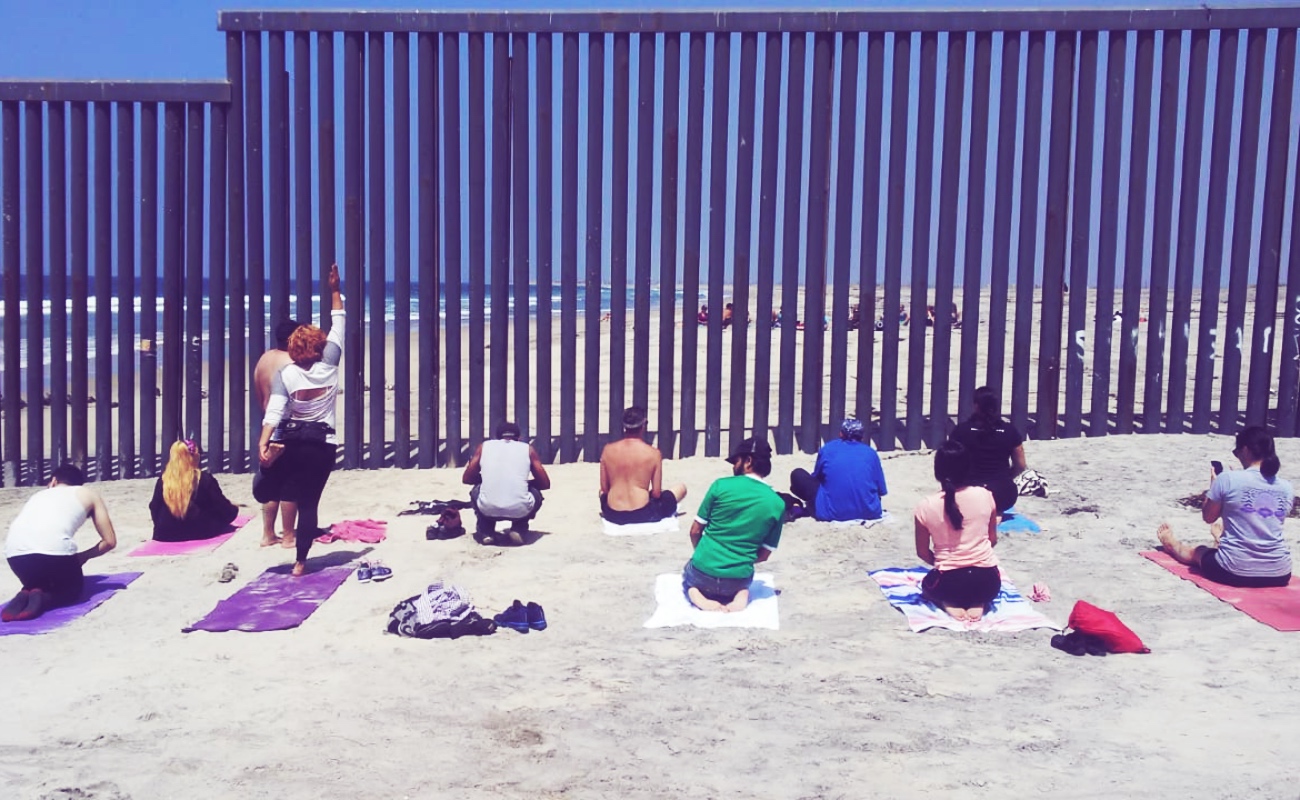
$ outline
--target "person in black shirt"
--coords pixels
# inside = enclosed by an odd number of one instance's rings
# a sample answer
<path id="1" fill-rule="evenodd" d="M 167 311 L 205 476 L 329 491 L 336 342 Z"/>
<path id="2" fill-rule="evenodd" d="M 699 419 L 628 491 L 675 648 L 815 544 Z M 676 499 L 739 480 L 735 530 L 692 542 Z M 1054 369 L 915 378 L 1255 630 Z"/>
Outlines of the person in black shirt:
<path id="1" fill-rule="evenodd" d="M 210 474 L 198 469 L 198 446 L 189 440 L 181 440 L 172 445 L 167 466 L 158 481 L 149 506 L 154 526 L 154 540 L 171 542 L 207 539 L 225 532 L 238 513 L 238 508 L 225 497 L 216 479 Z"/>
<path id="2" fill-rule="evenodd" d="M 1018 493 L 1013 479 L 1026 469 L 1022 434 L 1000 416 L 1000 399 L 990 387 L 980 387 L 975 391 L 973 412 L 969 418 L 955 429 L 950 437 L 965 446 L 971 455 L 971 485 L 983 486 L 993 493 L 999 512 L 1005 512 L 1015 504 Z"/>

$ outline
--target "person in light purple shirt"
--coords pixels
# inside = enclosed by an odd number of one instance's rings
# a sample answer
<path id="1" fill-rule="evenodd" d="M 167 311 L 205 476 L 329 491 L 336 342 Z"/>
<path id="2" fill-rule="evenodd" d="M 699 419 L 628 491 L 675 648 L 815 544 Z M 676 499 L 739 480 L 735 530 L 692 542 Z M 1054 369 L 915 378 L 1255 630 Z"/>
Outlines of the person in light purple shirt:
<path id="1" fill-rule="evenodd" d="M 1279 477 L 1280 463 L 1275 451 L 1273 438 L 1264 427 L 1250 426 L 1238 433 L 1233 453 L 1244 469 L 1227 471 L 1213 477 L 1202 510 L 1203 521 L 1212 525 L 1213 546 L 1187 544 L 1177 539 L 1168 523 L 1162 523 L 1157 533 L 1164 550 L 1178 561 L 1198 569 L 1207 579 L 1227 585 L 1247 588 L 1284 586 L 1289 583 L 1292 569 L 1291 553 L 1283 537 L 1283 523 L 1294 503 L 1294 490 L 1289 482 Z"/>

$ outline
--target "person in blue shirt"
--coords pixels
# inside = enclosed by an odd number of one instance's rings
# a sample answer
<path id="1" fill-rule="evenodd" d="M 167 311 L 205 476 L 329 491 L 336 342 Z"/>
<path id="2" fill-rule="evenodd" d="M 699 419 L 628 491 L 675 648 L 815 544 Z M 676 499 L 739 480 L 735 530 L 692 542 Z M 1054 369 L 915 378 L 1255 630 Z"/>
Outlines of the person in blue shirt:
<path id="1" fill-rule="evenodd" d="M 820 449 L 813 472 L 798 468 L 791 473 L 791 490 L 813 513 L 815 519 L 823 521 L 878 520 L 883 516 L 881 498 L 888 493 L 880 459 L 875 450 L 864 439 L 865 426 L 861 420 L 849 416 L 842 422 L 839 439 L 828 442 Z"/>

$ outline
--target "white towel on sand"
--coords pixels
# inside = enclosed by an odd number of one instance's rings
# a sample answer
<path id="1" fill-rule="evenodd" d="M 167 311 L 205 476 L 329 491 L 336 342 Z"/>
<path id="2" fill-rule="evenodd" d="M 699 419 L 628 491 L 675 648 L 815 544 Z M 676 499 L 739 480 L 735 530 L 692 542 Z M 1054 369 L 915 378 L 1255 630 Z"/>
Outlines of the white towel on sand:
<path id="1" fill-rule="evenodd" d="M 750 585 L 750 601 L 745 610 L 737 613 L 707 612 L 696 608 L 691 604 L 682 588 L 682 577 L 680 572 L 658 575 L 655 585 L 656 610 L 650 619 L 643 624 L 645 628 L 655 628 L 691 625 L 704 628 L 743 627 L 779 630 L 778 600 L 771 573 L 757 573 Z"/>
<path id="2" fill-rule="evenodd" d="M 835 527 L 847 527 L 858 526 L 870 528 L 880 525 L 894 524 L 895 519 L 887 510 L 882 512 L 882 518 L 874 520 L 859 519 L 849 520 L 830 521 L 829 524 Z"/>
<path id="3" fill-rule="evenodd" d="M 604 534 L 612 536 L 626 536 L 649 535 L 660 533 L 680 531 L 679 517 L 673 516 L 652 522 L 617 524 L 602 517 L 602 526 Z"/>

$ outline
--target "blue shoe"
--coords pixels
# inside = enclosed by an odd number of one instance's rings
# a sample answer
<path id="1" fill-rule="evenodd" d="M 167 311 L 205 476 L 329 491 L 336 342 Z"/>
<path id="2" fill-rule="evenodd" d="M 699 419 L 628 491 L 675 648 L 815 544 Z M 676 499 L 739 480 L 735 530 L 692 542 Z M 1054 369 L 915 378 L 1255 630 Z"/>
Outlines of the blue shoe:
<path id="1" fill-rule="evenodd" d="M 526 617 L 529 628 L 540 631 L 547 629 L 547 623 L 543 609 L 538 603 L 530 602 L 526 606 Z"/>
<path id="2" fill-rule="evenodd" d="M 356 572 L 358 582 L 371 582 L 373 576 L 373 572 L 369 562 L 362 562 Z"/>
<path id="3" fill-rule="evenodd" d="M 494 620 L 498 626 L 505 627 L 525 634 L 530 630 L 529 615 L 523 604 L 517 598 L 511 607 L 495 616 Z"/>
<path id="4" fill-rule="evenodd" d="M 375 562 L 370 566 L 371 578 L 374 582 L 381 582 L 393 577 L 393 571 L 379 562 Z"/>

